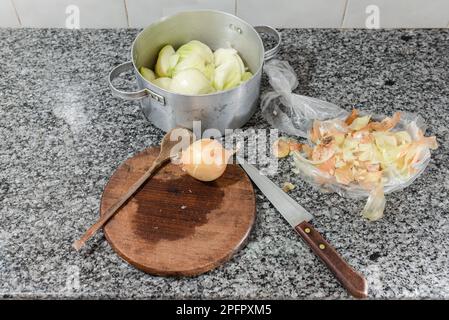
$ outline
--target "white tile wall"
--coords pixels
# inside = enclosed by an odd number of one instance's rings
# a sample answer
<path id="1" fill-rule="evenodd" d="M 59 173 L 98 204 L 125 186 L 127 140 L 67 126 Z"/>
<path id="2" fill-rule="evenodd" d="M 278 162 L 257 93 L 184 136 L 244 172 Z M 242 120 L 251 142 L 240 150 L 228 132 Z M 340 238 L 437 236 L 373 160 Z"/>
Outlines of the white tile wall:
<path id="1" fill-rule="evenodd" d="M 20 23 L 14 9 L 12 0 L 0 0 L 0 27 L 19 27 Z"/>
<path id="2" fill-rule="evenodd" d="M 343 28 L 364 28 L 367 17 L 365 10 L 368 5 L 377 5 L 379 9 L 379 20 L 381 28 L 443 28 L 448 27 L 449 19 L 449 0 L 348 0 L 347 8 L 343 23 Z"/>
<path id="3" fill-rule="evenodd" d="M 211 9 L 234 13 L 235 13 L 235 0 L 155 0 L 126 0 L 126 6 L 128 11 L 129 23 L 130 27 L 144 27 L 148 25 L 162 17 L 181 11 L 188 10 L 207 9 Z"/>
<path id="4" fill-rule="evenodd" d="M 124 0 L 13 0 L 20 18 L 21 23 L 23 27 L 65 27 L 67 18 L 66 7 L 70 5 L 75 5 L 79 7 L 80 11 L 80 27 L 93 28 L 105 28 L 128 27 Z"/>
<path id="5" fill-rule="evenodd" d="M 269 24 L 277 27 L 364 28 L 368 14 L 364 12 L 368 5 L 378 5 L 380 12 L 380 27 L 389 28 L 423 28 L 436 27 L 449 28 L 449 0 L 0 0 L 0 27 L 66 27 L 66 6 L 71 5 L 77 5 L 80 9 L 80 27 L 85 28 L 144 27 L 163 16 L 183 10 L 206 9 L 213 9 L 225 11 L 236 14 L 253 24 Z"/>
<path id="6" fill-rule="evenodd" d="M 302 27 L 307 28 L 311 27 L 324 28 L 336 28 L 341 26 L 343 14 L 345 8 L 346 0 L 254 0 L 237 0 L 237 15 L 254 25 L 267 24 L 276 27 Z"/>

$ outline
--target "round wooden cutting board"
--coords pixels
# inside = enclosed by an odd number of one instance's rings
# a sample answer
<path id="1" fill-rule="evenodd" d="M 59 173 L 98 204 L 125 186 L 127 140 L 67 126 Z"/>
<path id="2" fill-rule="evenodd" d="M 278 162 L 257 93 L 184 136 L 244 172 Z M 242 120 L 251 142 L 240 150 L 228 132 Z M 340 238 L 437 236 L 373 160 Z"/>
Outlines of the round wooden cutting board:
<path id="1" fill-rule="evenodd" d="M 242 169 L 237 165 L 228 165 L 223 176 L 212 182 L 201 182 L 184 173 L 179 166 L 168 163 L 143 185 L 135 195 L 125 204 L 107 224 L 104 229 L 105 236 L 113 248 L 121 257 L 134 266 L 150 274 L 169 276 L 193 276 L 209 271 L 226 261 L 245 244 L 255 220 L 255 196 L 252 184 Z M 159 152 L 159 148 L 149 148 L 124 162 L 111 177 L 103 193 L 100 210 L 101 216 L 122 195 L 126 193 L 129 188 L 149 167 Z"/>

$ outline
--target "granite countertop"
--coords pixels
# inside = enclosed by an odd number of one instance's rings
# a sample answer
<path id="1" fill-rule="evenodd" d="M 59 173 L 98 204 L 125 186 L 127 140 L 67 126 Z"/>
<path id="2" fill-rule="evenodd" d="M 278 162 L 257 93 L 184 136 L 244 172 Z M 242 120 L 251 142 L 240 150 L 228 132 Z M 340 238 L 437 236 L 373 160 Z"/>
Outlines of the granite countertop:
<path id="1" fill-rule="evenodd" d="M 155 277 L 139 271 L 125 262 L 114 253 L 101 232 L 78 254 L 71 249 L 71 243 L 97 218 L 101 193 L 110 176 L 122 161 L 146 147 L 157 144 L 163 133 L 145 120 L 137 103 L 112 97 L 105 77 L 112 67 L 129 59 L 129 47 L 139 30 L 122 30 L 0 29 L 0 270 L 0 296 L 13 298 L 34 297 L 207 298 L 349 298 L 347 294 L 326 268 L 309 250 L 261 193 L 257 190 L 257 218 L 247 246 L 221 267 L 198 277 L 181 279 Z M 423 176 L 403 191 L 388 195 L 385 218 L 371 224 L 359 216 L 364 200 L 349 200 L 334 194 L 320 194 L 291 173 L 288 159 L 280 163 L 282 169 L 274 179 L 277 184 L 288 180 L 299 186 L 290 194 L 316 216 L 315 225 L 350 263 L 367 277 L 371 298 L 449 298 L 449 179 L 448 145 L 449 141 L 449 30 L 303 30 L 283 29 L 284 40 L 280 56 L 291 63 L 300 78 L 298 92 L 333 102 L 347 109 L 356 106 L 368 112 L 387 114 L 400 110 L 419 113 L 428 123 L 428 134 L 436 135 L 440 146 Z M 268 128 L 267 124 L 258 112 L 245 127 Z M 262 91 L 269 89 L 265 78 Z"/>

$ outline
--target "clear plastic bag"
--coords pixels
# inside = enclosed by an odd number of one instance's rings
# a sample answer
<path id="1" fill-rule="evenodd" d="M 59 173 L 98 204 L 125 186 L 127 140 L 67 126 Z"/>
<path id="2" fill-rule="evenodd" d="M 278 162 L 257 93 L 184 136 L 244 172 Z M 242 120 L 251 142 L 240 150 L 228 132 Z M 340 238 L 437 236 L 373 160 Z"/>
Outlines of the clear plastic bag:
<path id="1" fill-rule="evenodd" d="M 264 67 L 265 71 L 274 90 L 264 93 L 261 101 L 262 113 L 265 119 L 274 127 L 290 135 L 297 136 L 309 139 L 311 130 L 314 120 L 324 121 L 334 119 L 345 119 L 350 113 L 331 103 L 310 97 L 300 95 L 292 92 L 299 85 L 295 72 L 287 61 L 271 60 Z M 423 173 L 430 160 L 430 148 L 423 148 L 419 155 L 419 160 L 414 168 L 414 174 L 405 178 L 391 170 L 383 183 L 370 190 L 354 183 L 348 184 L 338 183 L 334 176 L 320 170 L 312 164 L 306 161 L 294 152 L 293 156 L 296 166 L 295 171 L 305 180 L 323 192 L 335 192 L 342 196 L 352 198 L 369 198 L 362 212 L 363 216 L 371 220 L 376 220 L 382 217 L 385 205 L 385 194 L 403 189 L 408 186 Z M 391 131 L 407 131 L 414 141 L 418 139 L 419 132 L 425 133 L 426 127 L 422 117 L 409 113 L 402 113 L 400 121 Z M 372 115 L 373 120 L 380 120 L 385 118 L 379 115 Z"/>

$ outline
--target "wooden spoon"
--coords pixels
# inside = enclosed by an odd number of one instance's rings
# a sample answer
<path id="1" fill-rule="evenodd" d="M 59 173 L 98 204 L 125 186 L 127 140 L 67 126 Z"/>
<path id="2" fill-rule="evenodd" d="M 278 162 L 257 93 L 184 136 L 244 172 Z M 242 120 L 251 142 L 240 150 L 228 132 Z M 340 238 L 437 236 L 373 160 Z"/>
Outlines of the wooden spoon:
<path id="1" fill-rule="evenodd" d="M 72 246 L 78 251 L 85 243 L 89 239 L 101 228 L 107 223 L 129 198 L 131 198 L 140 187 L 152 176 L 154 172 L 174 156 L 175 156 L 183 149 L 192 143 L 193 135 L 191 131 L 181 128 L 176 128 L 166 133 L 161 143 L 160 153 L 151 166 L 139 180 L 131 186 L 127 193 L 123 196 L 110 208 L 106 211 L 104 215 L 99 218 L 98 221 L 89 228 L 80 239 L 75 241 Z"/>

